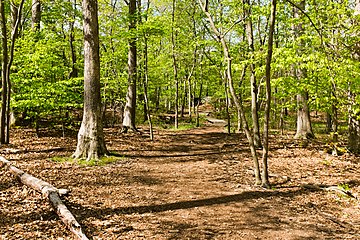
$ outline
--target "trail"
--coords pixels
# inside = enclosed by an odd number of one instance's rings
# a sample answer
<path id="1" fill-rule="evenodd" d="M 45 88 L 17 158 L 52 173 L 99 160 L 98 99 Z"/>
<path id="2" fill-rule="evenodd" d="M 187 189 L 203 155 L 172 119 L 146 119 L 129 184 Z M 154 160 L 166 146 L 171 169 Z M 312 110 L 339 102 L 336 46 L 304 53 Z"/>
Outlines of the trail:
<path id="1" fill-rule="evenodd" d="M 275 185 L 273 190 L 265 190 L 253 186 L 253 170 L 247 143 L 243 134 L 227 134 L 222 125 L 208 123 L 201 128 L 179 131 L 155 129 L 155 142 L 151 142 L 146 135 L 130 134 L 119 134 L 119 129 L 105 129 L 106 138 L 108 149 L 122 155 L 117 162 L 109 165 L 85 167 L 69 163 L 59 163 L 47 160 L 54 156 L 70 156 L 75 147 L 76 136 L 67 138 L 47 137 L 35 138 L 35 131 L 16 130 L 13 134 L 15 138 L 12 149 L 25 149 L 29 151 L 11 152 L 2 151 L 5 157 L 12 160 L 17 166 L 33 175 L 48 181 L 59 188 L 64 186 L 73 190 L 66 204 L 76 216 L 87 235 L 97 239 L 359 239 L 360 210 L 358 203 L 333 193 L 301 188 L 302 184 L 323 184 L 334 185 L 345 182 L 357 196 L 360 192 L 359 181 L 360 169 L 358 161 L 353 156 L 333 157 L 317 150 L 319 146 L 314 145 L 307 148 L 295 148 L 290 140 L 272 136 L 270 163 L 271 182 Z M 0 239 L 72 239 L 61 223 L 39 195 L 25 187 L 21 187 L 6 173 L 0 170 Z M 53 148 L 57 151 L 40 151 Z M 325 157 L 329 164 L 324 164 Z"/>

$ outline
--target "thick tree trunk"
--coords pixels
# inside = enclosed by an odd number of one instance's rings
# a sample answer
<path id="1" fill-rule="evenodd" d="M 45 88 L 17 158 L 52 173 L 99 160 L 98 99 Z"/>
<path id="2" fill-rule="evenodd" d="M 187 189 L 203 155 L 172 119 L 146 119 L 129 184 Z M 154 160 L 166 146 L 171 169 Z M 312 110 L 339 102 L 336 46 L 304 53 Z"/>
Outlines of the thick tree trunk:
<path id="1" fill-rule="evenodd" d="M 297 104 L 298 108 L 297 113 L 297 129 L 296 134 L 294 138 L 297 139 L 309 139 L 314 138 L 314 135 L 312 129 L 310 117 L 310 112 L 309 110 L 307 100 L 308 102 L 308 95 L 305 91 L 305 93 L 301 93 L 297 95 Z"/>
<path id="2" fill-rule="evenodd" d="M 100 81 L 100 69 L 99 46 L 98 15 L 98 9 L 97 0 L 83 0 L 84 28 L 84 110 L 82 123 L 78 135 L 78 141 L 76 150 L 72 157 L 77 158 L 83 158 L 89 160 L 96 159 L 108 153 L 105 145 L 101 113 Z"/>
<path id="3" fill-rule="evenodd" d="M 35 31 L 39 31 L 40 30 L 41 12 L 41 1 L 39 0 L 32 0 L 32 5 L 31 10 L 32 16 L 31 20 L 32 19 L 31 25 L 33 30 Z"/>
<path id="4" fill-rule="evenodd" d="M 124 111 L 123 127 L 123 131 L 126 132 L 129 128 L 136 131 L 135 121 L 136 119 L 136 91 L 137 73 L 136 75 L 137 67 L 137 57 L 136 38 L 135 34 L 137 17 L 136 14 L 136 0 L 129 0 L 129 15 L 130 19 L 129 28 L 129 32 L 133 35 L 129 40 L 128 63 L 128 89 L 126 99 L 126 103 Z"/>
<path id="5" fill-rule="evenodd" d="M 352 114 L 350 114 L 349 121 L 348 123 L 349 127 L 348 132 L 349 130 L 348 143 L 348 147 L 351 152 L 356 153 L 360 153 L 360 123 L 359 119 L 360 117 Z"/>
<path id="6" fill-rule="evenodd" d="M 7 170 L 11 172 L 20 182 L 29 187 L 39 192 L 48 199 L 53 208 L 62 221 L 76 237 L 76 239 L 87 240 L 87 236 L 83 232 L 80 225 L 72 214 L 61 200 L 60 196 L 65 195 L 69 193 L 69 191 L 65 189 L 57 189 L 52 185 L 42 180 L 32 176 L 17 168 L 13 166 L 9 161 L 2 157 L 0 157 L 0 168 L 6 165 Z"/>

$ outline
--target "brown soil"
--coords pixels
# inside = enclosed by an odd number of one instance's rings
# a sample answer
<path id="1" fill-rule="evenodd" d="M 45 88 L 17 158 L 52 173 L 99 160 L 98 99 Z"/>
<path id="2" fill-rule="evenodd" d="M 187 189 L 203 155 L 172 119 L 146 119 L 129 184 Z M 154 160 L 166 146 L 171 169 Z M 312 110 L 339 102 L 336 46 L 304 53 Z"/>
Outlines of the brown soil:
<path id="1" fill-rule="evenodd" d="M 243 133 L 227 135 L 222 127 L 208 125 L 200 128 L 183 131 L 156 130 L 156 142 L 151 142 L 146 135 L 130 134 L 120 134 L 118 129 L 106 129 L 107 146 L 109 150 L 114 151 L 124 156 L 115 163 L 104 166 L 80 166 L 74 163 L 56 163 L 49 158 L 56 156 L 70 156 L 76 145 L 76 136 L 64 138 L 46 136 L 36 139 L 34 130 L 18 129 L 12 132 L 13 145 L 0 148 L 1 155 L 12 161 L 19 168 L 60 188 L 68 188 L 73 192 L 64 200 L 84 228 L 87 235 L 94 239 L 354 239 L 360 239 L 360 205 L 358 200 L 343 196 L 336 192 L 305 188 L 305 184 L 347 185 L 356 197 L 360 192 L 360 159 L 348 154 L 338 157 L 331 156 L 323 151 L 323 144 L 319 140 L 310 143 L 306 148 L 296 145 L 290 136 L 273 136 L 269 161 L 272 189 L 268 190 L 253 186 L 254 180 L 250 155 Z M 41 195 L 17 182 L 9 173 L 0 169 L 0 239 L 74 239 Z M 12 153 L 15 148 L 22 151 Z"/>

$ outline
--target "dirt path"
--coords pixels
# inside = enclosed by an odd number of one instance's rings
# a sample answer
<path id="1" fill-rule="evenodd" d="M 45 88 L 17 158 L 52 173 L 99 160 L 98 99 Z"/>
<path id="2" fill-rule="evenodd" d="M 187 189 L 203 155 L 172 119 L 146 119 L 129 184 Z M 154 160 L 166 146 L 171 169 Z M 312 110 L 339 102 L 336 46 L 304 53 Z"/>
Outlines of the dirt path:
<path id="1" fill-rule="evenodd" d="M 341 196 L 336 193 L 303 188 L 303 184 L 320 184 L 337 185 L 344 182 L 355 195 L 360 195 L 360 160 L 350 155 L 333 157 L 321 151 L 321 146 L 316 142 L 305 148 L 296 148 L 291 139 L 273 137 L 270 159 L 271 182 L 275 185 L 271 191 L 253 186 L 252 164 L 245 139 L 242 134 L 227 135 L 221 127 L 215 127 L 210 124 L 202 128 L 184 131 L 156 130 L 156 143 L 149 142 L 147 136 L 133 134 L 123 135 L 116 129 L 106 129 L 108 149 L 124 156 L 116 163 L 105 166 L 84 167 L 69 163 L 57 163 L 48 159 L 54 156 L 69 156 L 74 149 L 75 143 L 75 136 L 63 139 L 54 137 L 35 138 L 33 130 L 15 130 L 14 135 L 14 144 L 11 149 L 23 149 L 19 152 L 11 153 L 5 148 L 0 149 L 2 155 L 14 161 L 18 167 L 61 188 L 70 188 L 73 192 L 67 199 L 66 203 L 75 214 L 87 234 L 95 239 L 356 239 L 360 239 L 360 206 L 358 201 Z M 12 176 L 0 169 L 0 239 L 73 239 L 50 208 L 37 193 L 13 181 Z"/>

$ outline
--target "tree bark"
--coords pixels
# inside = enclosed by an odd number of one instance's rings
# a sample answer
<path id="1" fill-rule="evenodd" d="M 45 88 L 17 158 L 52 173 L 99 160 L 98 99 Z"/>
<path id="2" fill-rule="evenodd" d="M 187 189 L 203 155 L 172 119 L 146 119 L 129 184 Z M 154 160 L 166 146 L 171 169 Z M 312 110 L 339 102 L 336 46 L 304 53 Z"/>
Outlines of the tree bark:
<path id="1" fill-rule="evenodd" d="M 297 108 L 298 106 L 297 115 L 297 128 L 296 135 L 293 137 L 296 139 L 309 139 L 314 138 L 314 135 L 312 129 L 310 117 L 310 112 L 308 106 L 308 93 L 306 92 L 302 92 L 297 95 Z"/>
<path id="2" fill-rule="evenodd" d="M 1 100 L 2 98 L 1 105 L 0 127 L 0 143 L 5 145 L 6 141 L 6 135 L 7 109 L 7 102 L 8 98 L 7 95 L 8 91 L 7 78 L 6 80 L 7 75 L 8 55 L 8 46 L 7 31 L 6 20 L 5 11 L 4 0 L 0 0 L 0 6 L 1 22 L 2 44 L 2 85 Z"/>
<path id="3" fill-rule="evenodd" d="M 78 141 L 76 150 L 72 157 L 77 158 L 83 158 L 87 160 L 96 159 L 108 153 L 105 145 L 102 121 L 100 89 L 100 68 L 99 45 L 98 14 L 98 7 L 97 0 L 83 0 L 83 11 L 84 19 L 83 23 L 84 31 L 84 109 L 82 123 L 78 135 Z"/>
<path id="4" fill-rule="evenodd" d="M 7 170 L 11 172 L 20 182 L 29 187 L 39 192 L 48 199 L 53 208 L 62 221 L 76 237 L 76 239 L 87 240 L 87 236 L 83 233 L 82 228 L 73 215 L 62 201 L 60 197 L 61 195 L 65 195 L 69 193 L 69 191 L 65 189 L 57 189 L 52 185 L 42 180 L 32 176 L 17 168 L 12 165 L 9 161 L 2 157 L 0 157 L 0 168 L 6 166 Z"/>
<path id="5" fill-rule="evenodd" d="M 31 24 L 33 31 L 38 31 L 40 30 L 41 12 L 41 1 L 39 0 L 32 0 L 32 8 L 31 6 L 32 19 L 31 17 L 32 21 Z"/>
<path id="6" fill-rule="evenodd" d="M 126 103 L 124 111 L 123 128 L 123 132 L 127 132 L 128 128 L 136 131 L 135 121 L 136 119 L 136 94 L 137 88 L 136 90 L 137 74 L 137 58 L 136 35 L 136 23 L 137 19 L 136 12 L 137 11 L 136 4 L 136 0 L 129 0 L 129 16 L 130 20 L 129 25 L 129 31 L 131 35 L 129 40 L 128 63 L 128 89 L 126 97 Z"/>

